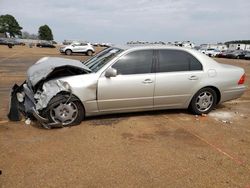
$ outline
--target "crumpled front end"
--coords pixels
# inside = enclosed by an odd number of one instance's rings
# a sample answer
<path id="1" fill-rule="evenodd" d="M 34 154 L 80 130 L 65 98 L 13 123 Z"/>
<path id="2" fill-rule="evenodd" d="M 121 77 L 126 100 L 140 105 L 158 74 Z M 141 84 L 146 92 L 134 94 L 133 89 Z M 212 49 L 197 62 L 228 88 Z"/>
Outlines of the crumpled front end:
<path id="1" fill-rule="evenodd" d="M 44 109 L 48 107 L 49 102 L 54 96 L 63 91 L 66 92 L 71 93 L 71 89 L 68 83 L 60 80 L 51 80 L 43 84 L 42 90 L 38 90 L 35 94 L 27 82 L 24 82 L 20 87 L 16 84 L 13 86 L 11 95 L 10 110 L 8 116 L 8 118 L 12 121 L 21 121 L 21 117 L 22 113 L 26 118 L 34 119 L 34 118 L 38 120 L 43 126 L 45 128 L 50 128 L 52 124 L 54 125 L 54 123 L 49 123 L 49 120 L 45 117 L 41 117 L 43 116 L 39 113 Z"/>
<path id="2" fill-rule="evenodd" d="M 48 119 L 41 117 L 39 113 L 36 109 L 36 102 L 34 98 L 34 94 L 32 89 L 30 89 L 30 88 L 26 82 L 25 82 L 20 86 L 19 86 L 16 84 L 13 86 L 11 94 L 10 107 L 8 118 L 12 121 L 19 121 L 21 120 L 21 116 L 23 115 L 27 118 L 36 119 L 43 125 L 45 125 L 49 122 Z M 44 128 L 48 128 L 47 126 Z"/>
<path id="3" fill-rule="evenodd" d="M 87 74 L 91 71 L 84 65 L 80 61 L 61 58 L 51 57 L 46 57 L 41 59 L 29 68 L 27 74 L 28 78 L 23 84 L 19 86 L 16 84 L 13 86 L 11 94 L 10 109 L 8 116 L 9 119 L 13 121 L 17 121 L 21 120 L 22 113 L 26 118 L 37 119 L 45 128 L 49 128 L 51 124 L 47 118 L 42 116 L 44 109 L 48 108 L 48 105 L 51 99 L 59 93 L 62 92 L 66 92 L 71 95 L 69 95 L 70 98 L 72 93 L 71 86 L 67 82 L 60 80 L 60 78 L 78 75 Z M 53 122 L 54 125 L 57 122 Z"/>

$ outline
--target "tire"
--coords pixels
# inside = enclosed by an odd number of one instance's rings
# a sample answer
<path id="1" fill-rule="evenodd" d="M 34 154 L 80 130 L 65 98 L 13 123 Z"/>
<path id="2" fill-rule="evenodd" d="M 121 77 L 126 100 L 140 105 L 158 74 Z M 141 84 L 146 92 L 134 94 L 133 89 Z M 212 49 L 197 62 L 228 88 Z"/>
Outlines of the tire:
<path id="1" fill-rule="evenodd" d="M 93 51 L 91 50 L 89 50 L 85 53 L 89 56 L 92 56 L 93 55 Z"/>
<path id="2" fill-rule="evenodd" d="M 71 55 L 72 53 L 73 52 L 69 49 L 68 48 L 65 52 L 66 55 Z"/>
<path id="3" fill-rule="evenodd" d="M 215 91 L 211 88 L 202 88 L 194 95 L 189 106 L 189 110 L 190 109 L 192 113 L 200 115 L 202 114 L 206 114 L 210 112 L 214 107 L 217 103 L 217 95 Z"/>
<path id="4" fill-rule="evenodd" d="M 55 125 L 54 128 L 57 127 L 63 127 L 77 125 L 81 123 L 85 116 L 85 111 L 81 103 L 75 96 L 71 96 L 69 100 L 70 95 L 68 94 L 59 94 L 57 95 L 51 99 L 46 109 L 42 112 L 43 116 L 43 117 L 47 117 L 49 119 L 49 123 L 59 123 L 59 125 Z"/>

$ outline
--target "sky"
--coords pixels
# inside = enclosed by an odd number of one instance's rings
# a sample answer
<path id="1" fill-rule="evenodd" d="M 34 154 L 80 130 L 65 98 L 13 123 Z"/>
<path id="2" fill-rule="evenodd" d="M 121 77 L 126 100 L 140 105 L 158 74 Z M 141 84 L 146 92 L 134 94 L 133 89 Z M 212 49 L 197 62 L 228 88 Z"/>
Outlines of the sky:
<path id="1" fill-rule="evenodd" d="M 146 41 L 150 42 L 159 41 L 169 42 L 180 41 L 191 41 L 197 44 L 223 42 L 231 40 L 250 40 L 250 0 L 89 0 L 7 0 L 0 0 L 0 15 L 9 14 L 13 15 L 22 27 L 24 31 L 31 33 L 37 33 L 40 26 L 46 24 L 52 29 L 55 40 L 60 42 L 65 39 L 82 40 L 93 42 L 107 42 L 117 44 L 123 44 L 129 41 Z"/>

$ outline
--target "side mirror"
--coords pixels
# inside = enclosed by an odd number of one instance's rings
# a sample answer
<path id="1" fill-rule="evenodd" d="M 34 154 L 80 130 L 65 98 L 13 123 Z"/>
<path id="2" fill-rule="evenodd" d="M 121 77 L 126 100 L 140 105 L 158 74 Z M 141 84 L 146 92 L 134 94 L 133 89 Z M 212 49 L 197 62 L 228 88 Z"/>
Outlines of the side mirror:
<path id="1" fill-rule="evenodd" d="M 106 72 L 105 73 L 105 77 L 109 78 L 112 77 L 116 77 L 117 75 L 117 70 L 113 68 L 108 68 Z"/>
<path id="2" fill-rule="evenodd" d="M 75 45 L 72 45 L 72 47 L 75 47 Z"/>

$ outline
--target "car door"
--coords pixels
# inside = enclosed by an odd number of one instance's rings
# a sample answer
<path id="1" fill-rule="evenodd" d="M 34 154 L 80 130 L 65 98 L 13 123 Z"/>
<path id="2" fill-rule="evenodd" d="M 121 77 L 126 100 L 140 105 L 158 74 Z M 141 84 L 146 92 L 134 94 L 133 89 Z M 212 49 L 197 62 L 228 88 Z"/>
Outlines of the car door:
<path id="1" fill-rule="evenodd" d="M 117 70 L 117 76 L 108 78 L 103 75 L 99 78 L 98 85 L 98 103 L 99 111 L 104 112 L 114 112 L 118 111 L 122 112 L 135 111 L 139 111 L 144 110 L 153 109 L 153 96 L 155 80 L 155 73 L 152 73 L 153 65 L 153 50 L 141 50 L 137 51 L 134 51 L 127 54 L 118 59 L 111 67 Z"/>
<path id="2" fill-rule="evenodd" d="M 79 52 L 80 50 L 80 44 L 78 43 L 76 43 L 72 45 L 72 51 L 75 52 Z"/>
<path id="3" fill-rule="evenodd" d="M 85 43 L 81 43 L 79 47 L 79 52 L 86 52 L 87 50 L 87 44 Z"/>
<path id="4" fill-rule="evenodd" d="M 203 68 L 201 63 L 193 56 L 187 52 L 180 50 L 163 49 L 157 51 L 157 65 L 155 82 L 154 103 L 154 108 L 157 109 L 174 108 L 183 107 L 192 96 L 194 91 L 196 91 L 202 78 L 203 74 Z"/>

